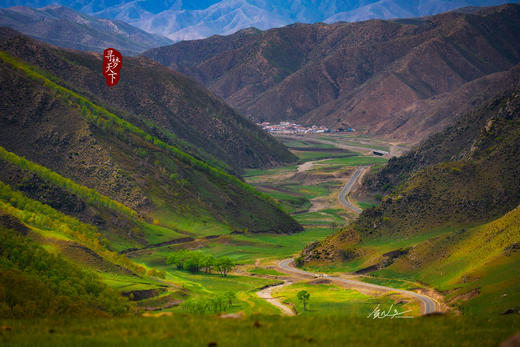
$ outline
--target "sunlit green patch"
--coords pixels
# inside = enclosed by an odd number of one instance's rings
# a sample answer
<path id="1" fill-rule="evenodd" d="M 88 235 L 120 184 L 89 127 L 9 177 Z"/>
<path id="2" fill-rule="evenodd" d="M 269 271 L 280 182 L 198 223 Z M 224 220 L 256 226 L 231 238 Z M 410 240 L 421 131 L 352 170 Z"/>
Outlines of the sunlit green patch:
<path id="1" fill-rule="evenodd" d="M 332 284 L 320 284 L 297 283 L 282 287 L 278 290 L 274 291 L 273 296 L 278 297 L 284 302 L 288 303 L 300 314 L 319 314 L 324 315 L 335 314 L 353 317 L 367 317 L 374 309 L 378 304 L 382 309 L 389 308 L 393 304 L 396 309 L 400 312 L 411 310 L 408 315 L 417 315 L 420 310 L 417 304 L 411 301 L 398 299 L 400 298 L 391 294 L 385 294 L 377 296 L 366 295 L 354 290 L 345 289 Z M 310 298 L 307 310 L 303 311 L 303 304 L 297 299 L 297 292 L 305 290 L 310 294 Z"/>

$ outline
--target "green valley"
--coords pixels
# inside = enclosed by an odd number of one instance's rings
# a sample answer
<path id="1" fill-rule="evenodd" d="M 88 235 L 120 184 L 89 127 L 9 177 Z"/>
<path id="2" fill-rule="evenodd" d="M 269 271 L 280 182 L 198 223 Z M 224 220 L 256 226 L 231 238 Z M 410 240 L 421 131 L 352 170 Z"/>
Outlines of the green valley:
<path id="1" fill-rule="evenodd" d="M 45 44 L 6 27 L 0 27 L 0 346 L 308 346 L 518 346 L 520 339 L 520 79 L 518 38 L 520 6 L 506 5 L 484 9 L 475 7 L 417 19 L 371 20 L 362 23 L 298 24 L 267 30 L 243 30 L 231 35 L 182 42 L 135 57 L 124 56 L 117 84 L 108 87 L 103 55 Z M 154 12 L 151 2 L 128 2 L 128 15 L 133 15 L 136 6 Z M 190 78 L 158 62 L 181 68 Z M 77 6 L 98 6 L 96 0 Z M 240 114 L 219 95 L 245 113 Z"/>

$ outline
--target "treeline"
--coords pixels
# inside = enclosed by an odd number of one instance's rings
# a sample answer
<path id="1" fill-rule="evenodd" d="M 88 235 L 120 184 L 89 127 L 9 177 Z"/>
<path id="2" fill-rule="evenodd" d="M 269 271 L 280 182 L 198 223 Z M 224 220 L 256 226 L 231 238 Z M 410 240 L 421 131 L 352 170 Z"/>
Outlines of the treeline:
<path id="1" fill-rule="evenodd" d="M 124 255 L 120 255 L 107 249 L 109 241 L 100 234 L 94 226 L 80 222 L 78 219 L 64 214 L 45 204 L 27 197 L 20 192 L 12 190 L 9 186 L 0 181 L 0 208 L 10 214 L 16 217 L 25 223 L 39 228 L 43 230 L 49 230 L 60 233 L 69 239 L 74 241 L 90 249 L 99 255 L 111 262 L 119 265 L 133 272 L 144 275 L 146 274 L 146 268 L 133 262 Z"/>
<path id="2" fill-rule="evenodd" d="M 118 212 L 132 217 L 136 217 L 137 213 L 128 207 L 101 194 L 94 190 L 78 184 L 71 180 L 62 176 L 55 172 L 47 168 L 8 151 L 0 145 L 0 159 L 16 166 L 21 169 L 29 171 L 35 174 L 43 180 L 56 185 L 68 191 L 69 192 L 77 195 L 88 203 L 98 206 L 114 210 Z"/>
<path id="3" fill-rule="evenodd" d="M 166 264 L 175 266 L 179 269 L 187 270 L 193 273 L 197 273 L 202 271 L 206 273 L 211 273 L 213 269 L 222 275 L 224 277 L 234 268 L 235 264 L 230 258 L 226 257 L 217 258 L 211 255 L 205 255 L 200 252 L 185 250 L 174 253 L 167 258 Z"/>
<path id="4" fill-rule="evenodd" d="M 217 295 L 213 297 L 209 298 L 203 298 L 189 299 L 183 302 L 182 306 L 183 310 L 193 313 L 204 314 L 202 313 L 211 312 L 218 313 L 226 311 L 233 306 L 233 299 L 236 297 L 234 293 L 228 291 L 221 295 Z"/>
<path id="5" fill-rule="evenodd" d="M 89 123 L 105 132 L 109 132 L 124 141 L 128 141 L 128 135 L 132 134 L 161 149 L 187 164 L 204 172 L 215 178 L 222 180 L 227 183 L 231 183 L 262 200 L 270 203 L 281 209 L 279 203 L 270 197 L 222 170 L 211 166 L 202 161 L 197 159 L 192 156 L 148 133 L 140 128 L 110 112 L 104 108 L 93 103 L 84 97 L 66 88 L 51 80 L 51 78 L 57 81 L 56 76 L 46 77 L 46 74 L 35 67 L 25 63 L 5 52 L 0 52 L 0 59 L 16 68 L 21 70 L 29 77 L 34 80 L 41 82 L 46 86 L 54 90 L 71 103 L 76 103 L 79 109 Z"/>
<path id="6" fill-rule="evenodd" d="M 17 232 L 0 225 L 0 318 L 32 318 L 54 316 L 101 315 L 120 315 L 131 311 L 133 305 L 117 292 L 103 284 L 95 274 L 83 270 L 67 261 L 60 256 L 52 254 Z"/>

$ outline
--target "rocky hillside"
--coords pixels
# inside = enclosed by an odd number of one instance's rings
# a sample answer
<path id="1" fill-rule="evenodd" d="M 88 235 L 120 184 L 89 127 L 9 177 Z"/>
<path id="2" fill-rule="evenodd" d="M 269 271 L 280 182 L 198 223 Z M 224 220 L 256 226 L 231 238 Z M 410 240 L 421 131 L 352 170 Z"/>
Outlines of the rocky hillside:
<path id="1" fill-rule="evenodd" d="M 117 49 L 126 55 L 136 55 L 148 49 L 174 43 L 165 37 L 155 34 L 151 34 L 121 21 L 96 18 L 73 10 L 63 6 L 52 5 L 37 9 L 22 6 L 4 9 L 0 9 L 0 26 L 7 26 L 37 39 L 62 47 L 90 51 L 101 52 L 110 46 Z"/>
<path id="2" fill-rule="evenodd" d="M 264 167 L 297 160 L 282 144 L 242 117 L 222 101 L 208 93 L 203 87 L 186 77 L 143 57 L 135 58 L 125 57 L 118 87 L 107 89 L 101 73 L 101 55 L 98 54 L 56 49 L 40 43 L 9 29 L 3 29 L 0 34 L 3 39 L 0 48 L 7 51 L 11 54 L 56 76 L 70 88 L 130 120 L 148 128 L 150 132 L 167 142 L 177 146 L 199 158 L 237 173 L 247 167 Z"/>
<path id="3" fill-rule="evenodd" d="M 306 256 L 310 259 L 323 252 L 328 259 L 338 259 L 342 250 L 348 245 L 358 243 L 360 238 L 365 240 L 380 237 L 404 237 L 441 228 L 483 224 L 499 218 L 520 205 L 520 166 L 516 158 L 520 149 L 520 89 L 515 89 L 488 102 L 474 111 L 461 116 L 455 123 L 441 132 L 432 136 L 413 151 L 403 157 L 394 159 L 377 175 L 370 176 L 365 184 L 386 189 L 386 193 L 379 206 L 364 210 L 357 221 L 350 226 L 308 251 Z"/>
<path id="4" fill-rule="evenodd" d="M 467 111 L 495 93 L 496 89 L 487 87 L 485 80 L 477 81 L 487 76 L 498 85 L 511 83 L 508 74 L 490 75 L 510 70 L 520 62 L 520 5 L 505 5 L 478 10 L 449 12 L 437 16 L 414 19 L 385 21 L 377 20 L 355 23 L 317 24 L 296 24 L 266 31 L 247 29 L 226 37 L 216 36 L 204 40 L 180 42 L 174 45 L 146 51 L 144 55 L 197 79 L 247 116 L 257 120 L 277 121 L 288 119 L 307 124 L 323 124 L 332 128 L 353 127 L 364 132 L 394 137 L 402 140 L 415 141 L 446 126 L 457 114 Z M 467 98 L 468 91 L 476 97 Z"/>

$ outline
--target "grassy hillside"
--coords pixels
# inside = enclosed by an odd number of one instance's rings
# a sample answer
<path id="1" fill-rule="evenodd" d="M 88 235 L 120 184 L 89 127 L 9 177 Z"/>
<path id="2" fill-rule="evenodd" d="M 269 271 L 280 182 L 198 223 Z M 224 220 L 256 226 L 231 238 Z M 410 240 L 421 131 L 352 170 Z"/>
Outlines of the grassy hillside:
<path id="1" fill-rule="evenodd" d="M 459 309 L 466 313 L 478 314 L 489 313 L 503 313 L 510 309 L 516 310 L 520 301 L 520 282 L 516 273 L 520 262 L 520 206 L 493 222 L 475 228 L 458 230 L 417 245 L 411 249 L 409 253 L 397 259 L 393 264 L 377 273 L 380 276 L 385 277 L 414 279 L 434 286 L 447 294 L 446 298 L 448 302 L 456 304 Z"/>
<path id="2" fill-rule="evenodd" d="M 483 222 L 497 218 L 516 207 L 520 201 L 520 166 L 515 158 L 520 148 L 520 92 L 516 90 L 491 101 L 486 105 L 462 117 L 452 126 L 429 139 L 416 150 L 401 158 L 391 160 L 379 175 L 368 178 L 368 184 L 386 189 L 388 193 L 383 199 L 380 206 L 365 211 L 356 224 L 355 230 L 369 237 L 381 234 L 404 233 L 412 233 L 448 224 L 467 224 Z"/>
<path id="3" fill-rule="evenodd" d="M 520 167 L 516 159 L 520 146 L 520 90 L 516 89 L 492 100 L 484 106 L 463 116 L 452 126 L 432 137 L 406 156 L 391 160 L 380 173 L 369 178 L 368 183 L 387 191 L 378 206 L 366 209 L 354 223 L 321 242 L 310 245 L 302 254 L 302 262 L 316 266 L 323 265 L 331 271 L 343 270 L 376 276 L 376 282 L 399 279 L 412 282 L 391 282 L 400 286 L 431 286 L 443 293 L 448 304 L 461 311 L 469 313 L 499 313 L 517 310 L 519 281 L 516 272 L 519 260 L 518 247 L 520 240 L 520 216 L 518 206 L 520 202 Z"/>
<path id="4" fill-rule="evenodd" d="M 92 272 L 66 261 L 62 256 L 52 254 L 24 236 L 29 231 L 24 226 L 8 215 L 2 213 L 0 227 L 0 291 L 2 298 L 0 305 L 0 315 L 5 318 L 35 318 L 80 315 L 120 315 L 131 311 L 131 306 L 127 299 L 120 296 L 118 292 L 101 283 L 99 277 Z M 4 225 L 9 218 L 12 227 L 13 223 L 17 229 L 9 229 Z"/>
<path id="5" fill-rule="evenodd" d="M 10 231 L 2 230 L 2 264 L 4 268 L 0 270 L 0 286 L 3 296 L 1 308 L 1 316 L 7 318 L 39 318 L 52 316 L 91 315 L 120 314 L 128 312 L 131 306 L 127 300 L 119 296 L 117 292 L 102 284 L 96 276 L 70 264 L 59 256 L 53 256 L 42 249 L 15 236 Z"/>
<path id="6" fill-rule="evenodd" d="M 115 114 L 55 82 L 59 80 L 2 52 L 2 71 L 7 83 L 3 84 L 2 92 L 8 102 L 2 128 L 2 145 L 9 151 L 23 155 L 57 173 L 99 192 L 120 203 L 118 209 L 123 206 L 138 211 L 148 221 L 167 228 L 155 230 L 155 236 L 149 233 L 145 239 L 150 242 L 159 242 L 173 239 L 179 233 L 194 233 L 198 224 L 215 225 L 215 233 L 247 228 L 252 231 L 278 231 L 287 232 L 299 230 L 298 225 L 275 206 L 273 201 L 224 171 L 214 168 L 152 135 Z M 66 180 L 62 182 L 50 182 L 62 188 L 67 185 L 69 192 L 81 196 L 81 190 Z M 35 171 L 34 165 L 30 165 L 23 170 Z M 192 226 L 186 228 L 187 222 L 195 218 L 198 222 L 190 222 Z M 44 180 L 51 181 L 52 174 L 47 174 Z M 12 136 L 13 132 L 23 136 Z"/>

